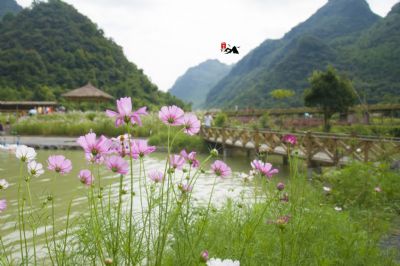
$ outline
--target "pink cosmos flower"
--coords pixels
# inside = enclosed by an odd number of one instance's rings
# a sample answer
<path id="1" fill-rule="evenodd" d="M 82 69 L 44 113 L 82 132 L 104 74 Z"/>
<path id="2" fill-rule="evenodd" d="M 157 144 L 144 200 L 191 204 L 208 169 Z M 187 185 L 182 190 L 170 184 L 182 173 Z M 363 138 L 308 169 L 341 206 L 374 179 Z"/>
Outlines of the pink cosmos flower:
<path id="1" fill-rule="evenodd" d="M 382 189 L 378 186 L 374 188 L 374 191 L 378 193 L 382 192 Z"/>
<path id="2" fill-rule="evenodd" d="M 116 119 L 115 123 L 116 127 L 118 127 L 125 123 L 130 123 L 135 124 L 142 125 L 141 118 L 140 120 L 140 115 L 147 115 L 147 110 L 146 112 L 147 107 L 143 107 L 134 112 L 132 112 L 132 102 L 130 97 L 124 97 L 116 101 L 117 103 L 117 108 L 118 112 L 117 112 L 110 110 L 106 110 L 106 114 L 110 117 L 115 117 Z"/>
<path id="3" fill-rule="evenodd" d="M 7 201 L 5 199 L 1 199 L 3 200 L 0 200 L 0 213 L 6 210 L 7 206 Z"/>
<path id="4" fill-rule="evenodd" d="M 188 154 L 185 149 L 180 152 L 180 154 L 191 166 L 195 168 L 199 167 L 200 163 L 196 158 L 196 152 L 193 151 Z"/>
<path id="5" fill-rule="evenodd" d="M 132 140 L 131 143 L 132 157 L 135 159 L 141 158 L 155 151 L 156 150 L 155 146 L 148 146 L 146 140 Z M 129 146 L 128 149 L 129 151 Z"/>
<path id="6" fill-rule="evenodd" d="M 180 108 L 174 105 L 172 106 L 163 106 L 159 112 L 159 117 L 165 125 L 178 126 L 183 124 L 184 120 L 184 111 Z"/>
<path id="7" fill-rule="evenodd" d="M 94 181 L 94 178 L 90 170 L 85 169 L 80 171 L 78 177 L 82 183 L 88 186 L 92 185 Z"/>
<path id="8" fill-rule="evenodd" d="M 284 135 L 282 139 L 282 141 L 288 144 L 295 145 L 297 144 L 297 140 L 296 136 L 289 134 L 285 135 Z"/>
<path id="9" fill-rule="evenodd" d="M 63 155 L 53 155 L 49 156 L 47 161 L 48 165 L 48 169 L 57 172 L 55 173 L 65 174 L 69 173 L 72 169 L 72 164 L 70 160 L 65 158 Z"/>
<path id="10" fill-rule="evenodd" d="M 172 168 L 178 169 L 182 169 L 183 166 L 185 162 L 185 160 L 182 156 L 178 155 L 174 155 L 176 154 L 170 156 L 170 160 L 169 163 Z"/>
<path id="11" fill-rule="evenodd" d="M 88 161 L 90 161 L 95 160 L 93 161 L 100 160 L 101 155 L 102 156 L 108 152 L 111 146 L 111 141 L 102 135 L 101 137 L 96 140 L 96 134 L 94 133 L 89 133 L 84 136 L 79 137 L 77 141 L 77 142 L 84 150 L 87 156 L 86 157 L 92 159 Z"/>
<path id="12" fill-rule="evenodd" d="M 217 160 L 211 165 L 211 169 L 213 170 L 214 174 L 222 178 L 227 176 L 231 174 L 231 170 L 229 166 L 226 165 L 223 161 Z"/>
<path id="13" fill-rule="evenodd" d="M 187 114 L 186 116 L 185 114 L 183 118 L 184 132 L 189 135 L 193 135 L 197 134 L 200 130 L 200 126 L 201 124 L 196 115 L 192 114 Z"/>
<path id="14" fill-rule="evenodd" d="M 123 174 L 125 174 L 124 175 L 128 173 L 128 162 L 126 161 L 122 158 L 114 155 L 106 159 L 106 166 L 112 171 L 116 173 Z"/>
<path id="15" fill-rule="evenodd" d="M 261 174 L 269 178 L 272 178 L 273 175 L 279 172 L 279 170 L 274 168 L 272 168 L 272 164 L 268 163 L 265 163 L 259 160 L 253 160 L 251 163 L 252 168 L 257 171 Z"/>
<path id="16" fill-rule="evenodd" d="M 156 183 L 162 182 L 164 178 L 164 174 L 160 171 L 157 170 L 153 170 L 148 173 L 148 177 L 153 181 Z"/>

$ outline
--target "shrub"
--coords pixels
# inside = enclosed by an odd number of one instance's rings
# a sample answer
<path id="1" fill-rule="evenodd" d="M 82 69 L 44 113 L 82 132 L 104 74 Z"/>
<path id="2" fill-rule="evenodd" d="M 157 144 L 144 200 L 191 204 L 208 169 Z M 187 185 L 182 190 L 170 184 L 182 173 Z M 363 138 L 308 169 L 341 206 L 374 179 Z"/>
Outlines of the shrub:
<path id="1" fill-rule="evenodd" d="M 228 118 L 226 113 L 221 112 L 217 114 L 215 118 L 215 122 L 214 123 L 216 127 L 222 127 L 226 126 Z"/>

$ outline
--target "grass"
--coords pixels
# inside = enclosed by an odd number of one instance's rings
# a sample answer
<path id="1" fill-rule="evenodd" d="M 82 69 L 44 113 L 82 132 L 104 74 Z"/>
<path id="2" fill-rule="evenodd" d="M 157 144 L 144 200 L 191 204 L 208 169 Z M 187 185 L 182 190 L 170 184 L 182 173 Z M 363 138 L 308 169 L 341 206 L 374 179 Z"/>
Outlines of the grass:
<path id="1" fill-rule="evenodd" d="M 126 133 L 122 127 L 118 128 L 113 126 L 114 122 L 103 113 L 89 112 L 70 112 L 65 114 L 54 113 L 54 114 L 23 117 L 13 124 L 12 131 L 13 131 L 20 135 L 30 135 L 53 136 L 80 136 L 86 134 L 91 131 L 95 132 L 99 135 L 114 136 L 120 135 Z M 143 127 L 135 127 L 133 134 L 139 137 L 147 137 L 156 132 L 158 129 L 154 122 L 155 117 L 150 115 L 143 118 Z"/>

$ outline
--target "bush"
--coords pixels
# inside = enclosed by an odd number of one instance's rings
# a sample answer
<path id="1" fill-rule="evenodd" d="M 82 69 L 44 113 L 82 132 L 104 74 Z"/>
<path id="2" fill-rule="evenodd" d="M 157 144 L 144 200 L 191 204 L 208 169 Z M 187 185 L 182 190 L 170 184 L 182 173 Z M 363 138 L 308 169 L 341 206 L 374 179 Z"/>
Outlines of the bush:
<path id="1" fill-rule="evenodd" d="M 346 208 L 378 209 L 388 211 L 395 213 L 400 213 L 400 185 L 398 173 L 391 171 L 386 164 L 368 164 L 355 162 L 342 169 L 329 172 L 323 176 L 323 181 L 329 185 L 332 190 L 328 195 L 328 200 L 339 206 Z"/>
<path id="2" fill-rule="evenodd" d="M 215 118 L 215 126 L 218 127 L 222 127 L 226 126 L 228 118 L 226 113 L 221 112 L 217 114 Z"/>
<path id="3" fill-rule="evenodd" d="M 189 136 L 179 131 L 175 137 L 171 137 L 170 141 L 174 141 L 173 143 L 172 152 L 178 152 L 185 148 L 188 151 L 207 152 L 207 147 L 205 141 L 201 137 L 197 136 Z M 149 145 L 159 146 L 167 148 L 168 136 L 167 129 L 151 136 L 148 140 Z M 174 136 L 176 132 L 174 132 L 171 136 Z"/>

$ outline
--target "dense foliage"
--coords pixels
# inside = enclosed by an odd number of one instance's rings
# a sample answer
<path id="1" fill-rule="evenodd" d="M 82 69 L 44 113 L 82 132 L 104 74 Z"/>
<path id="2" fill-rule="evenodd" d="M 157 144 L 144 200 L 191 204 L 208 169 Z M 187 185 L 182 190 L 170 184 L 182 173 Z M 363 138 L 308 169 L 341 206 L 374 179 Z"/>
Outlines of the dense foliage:
<path id="1" fill-rule="evenodd" d="M 13 13 L 17 13 L 22 10 L 22 7 L 18 5 L 18 3 L 14 0 L 1 0 L 0 3 L 0 19 L 8 13 L 15 14 Z"/>
<path id="2" fill-rule="evenodd" d="M 207 96 L 207 107 L 214 107 L 220 106 L 230 108 L 236 105 L 243 107 L 275 107 L 277 103 L 270 94 L 272 90 L 281 87 L 291 88 L 296 92 L 296 96 L 285 105 L 296 106 L 302 105 L 302 93 L 308 86 L 307 77 L 315 70 L 321 70 L 330 64 L 335 66 L 341 72 L 345 72 L 354 82 L 355 87 L 361 96 L 365 96 L 367 101 L 373 103 L 389 99 L 391 101 L 399 99 L 400 77 L 398 73 L 400 59 L 399 18 L 400 4 L 396 4 L 386 18 L 381 18 L 373 13 L 365 0 L 331 0 L 306 21 L 295 27 L 280 40 L 267 40 L 247 55 L 233 67 L 231 72 L 216 85 Z"/>
<path id="3" fill-rule="evenodd" d="M 183 100 L 188 103 L 192 103 L 195 109 L 202 107 L 205 103 L 206 97 L 208 93 L 217 83 L 220 80 L 227 75 L 231 68 L 232 67 L 222 63 L 217 60 L 208 60 L 194 67 L 189 68 L 185 73 L 185 74 L 178 78 L 173 86 L 169 91 L 173 95 Z"/>
<path id="4" fill-rule="evenodd" d="M 26 99 L 41 100 L 50 100 L 59 99 L 62 93 L 82 86 L 89 82 L 117 98 L 123 96 L 132 96 L 135 106 L 148 105 L 176 104 L 183 105 L 181 101 L 170 95 L 159 91 L 136 65 L 128 61 L 124 55 L 122 48 L 111 39 L 107 39 L 102 30 L 71 6 L 58 0 L 51 0 L 47 2 L 34 2 L 32 9 L 25 9 L 15 16 L 6 16 L 0 24 L 0 98 L 4 100 Z"/>
<path id="5" fill-rule="evenodd" d="M 316 107 L 322 110 L 324 118 L 325 131 L 329 131 L 329 120 L 332 116 L 334 114 L 338 112 L 346 113 L 349 107 L 355 104 L 356 96 L 351 81 L 343 77 L 338 76 L 338 75 L 333 67 L 328 67 L 327 72 L 316 71 L 313 73 L 309 80 L 311 87 L 305 91 L 305 105 L 309 107 Z"/>

